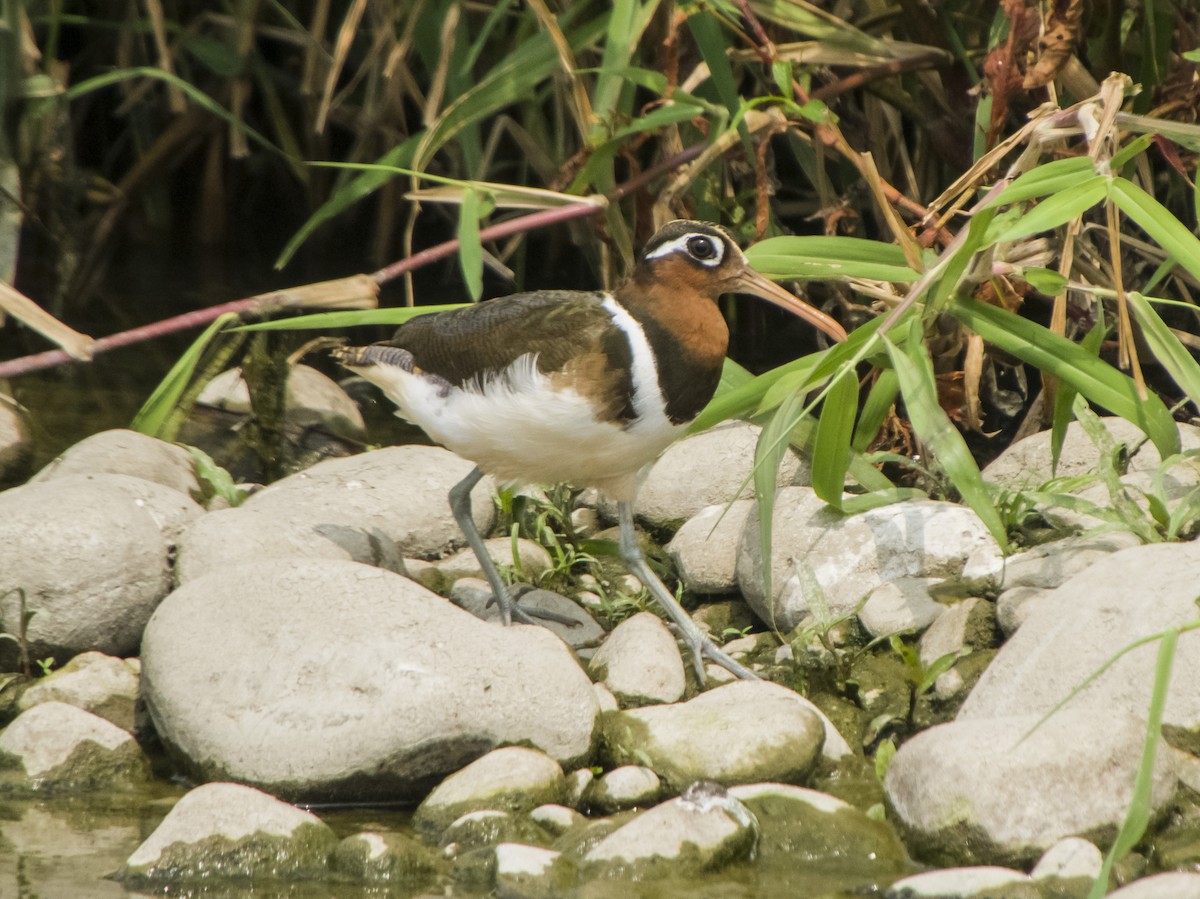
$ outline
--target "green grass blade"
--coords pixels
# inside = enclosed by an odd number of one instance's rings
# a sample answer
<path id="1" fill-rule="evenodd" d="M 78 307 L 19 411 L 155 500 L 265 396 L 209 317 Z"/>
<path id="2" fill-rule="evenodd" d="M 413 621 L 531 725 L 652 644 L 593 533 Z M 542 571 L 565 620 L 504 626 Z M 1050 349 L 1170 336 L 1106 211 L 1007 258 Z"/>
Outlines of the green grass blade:
<path id="1" fill-rule="evenodd" d="M 1152 394 L 1144 401 L 1140 398 L 1133 380 L 1092 355 L 1088 351 L 1034 323 L 1001 309 L 966 298 L 961 298 L 946 310 L 987 342 L 1068 383 L 1091 401 L 1137 425 L 1152 439 L 1164 459 L 1180 451 L 1178 428 L 1169 411 L 1159 398 Z"/>
<path id="2" fill-rule="evenodd" d="M 913 320 L 903 349 L 885 337 L 884 342 L 896 373 L 909 417 L 918 435 L 928 448 L 930 454 L 957 489 L 965 503 L 973 509 L 1002 548 L 1007 547 L 1007 535 L 1003 522 L 985 485 L 980 472 L 961 434 L 950 421 L 939 403 L 932 363 L 922 337 L 920 320 Z"/>
<path id="3" fill-rule="evenodd" d="M 752 475 L 758 508 L 762 590 L 769 608 L 774 609 L 774 599 L 772 577 L 772 564 L 773 512 L 779 466 L 790 445 L 790 436 L 802 416 L 806 401 L 804 393 L 794 393 L 785 400 L 764 426 L 756 446 L 754 471 Z"/>
<path id="4" fill-rule="evenodd" d="M 263 322 L 240 326 L 230 330 L 250 332 L 263 331 L 321 330 L 374 325 L 399 325 L 414 317 L 462 308 L 472 304 L 447 304 L 416 307 L 401 307 L 382 309 L 345 311 L 318 313 L 273 321 Z"/>
<path id="5" fill-rule="evenodd" d="M 404 168 L 410 163 L 418 145 L 423 138 L 424 132 L 419 132 L 387 152 L 375 162 L 378 167 L 365 170 L 342 185 L 309 217 L 289 240 L 275 263 L 277 269 L 283 268 L 316 229 L 358 201 L 378 189 L 397 175 L 393 168 Z"/>
<path id="6" fill-rule="evenodd" d="M 727 52 L 729 47 L 723 35 L 719 21 L 711 12 L 697 12 L 687 17 L 687 25 L 705 62 L 709 66 L 710 76 L 718 97 L 732 116 L 737 116 L 741 108 L 741 98 Z"/>
<path id="7" fill-rule="evenodd" d="M 1180 629 L 1172 628 L 1162 633 L 1156 663 L 1154 683 L 1148 711 L 1142 757 L 1135 778 L 1130 804 L 1116 838 L 1106 857 L 1088 895 L 1090 899 L 1099 899 L 1106 895 L 1112 867 L 1136 846 L 1144 835 L 1150 820 L 1155 759 L 1162 738 L 1161 726 Z"/>
<path id="8" fill-rule="evenodd" d="M 850 444 L 858 406 L 858 381 L 854 370 L 847 370 L 832 383 L 826 396 L 817 426 L 811 463 L 811 484 L 818 497 L 840 509 L 850 454 Z"/>
<path id="9" fill-rule="evenodd" d="M 854 450 L 859 453 L 865 452 L 878 433 L 889 412 L 895 403 L 899 388 L 899 384 L 895 371 L 891 369 L 884 369 L 879 372 L 863 406 L 851 445 Z"/>
<path id="10" fill-rule="evenodd" d="M 603 137 L 607 125 L 615 120 L 619 111 L 618 104 L 626 82 L 620 72 L 630 62 L 644 31 L 659 4 L 657 0 L 653 0 L 640 4 L 634 0 L 614 0 L 605 39 L 600 70 L 592 96 L 593 113 L 599 118 L 593 132 L 593 139 Z"/>
<path id="11" fill-rule="evenodd" d="M 852 237 L 784 236 L 762 240 L 746 250 L 746 256 L 752 266 L 767 277 L 777 279 L 826 280 L 852 277 L 901 283 L 913 282 L 920 278 L 920 274 L 909 267 L 900 246 Z"/>
<path id="12" fill-rule="evenodd" d="M 478 193 L 470 188 L 462 193 L 457 232 L 460 265 L 470 297 L 477 302 L 481 298 L 483 289 L 483 254 L 479 229 L 480 202 Z"/>
<path id="13" fill-rule="evenodd" d="M 1056 474 L 1059 461 L 1069 425 L 1074 418 L 1073 406 L 1078 392 L 1070 383 L 1060 382 L 1056 389 L 1051 430 L 1051 473 Z M 1101 344 L 1107 329 L 1101 312 L 1101 318 L 1080 343 L 1081 348 L 1094 357 L 1098 357 Z"/>
<path id="14" fill-rule="evenodd" d="M 157 436 L 175 409 L 192 379 L 205 351 L 225 327 L 239 318 L 235 313 L 227 313 L 214 320 L 208 327 L 188 348 L 179 358 L 136 414 L 130 425 L 131 429 L 152 436 Z"/>

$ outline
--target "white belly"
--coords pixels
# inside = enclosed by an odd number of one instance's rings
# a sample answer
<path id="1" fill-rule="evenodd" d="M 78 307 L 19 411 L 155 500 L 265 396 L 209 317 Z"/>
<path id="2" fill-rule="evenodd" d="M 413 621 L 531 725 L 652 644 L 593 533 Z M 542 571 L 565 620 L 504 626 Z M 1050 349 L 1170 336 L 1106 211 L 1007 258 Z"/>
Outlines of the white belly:
<path id="1" fill-rule="evenodd" d="M 481 384 L 446 390 L 444 384 L 394 367 L 378 365 L 358 371 L 379 386 L 399 408 L 398 415 L 419 426 L 435 440 L 504 482 L 565 483 L 581 487 L 597 487 L 618 499 L 633 499 L 639 472 L 681 434 L 686 425 L 675 425 L 666 418 L 656 378 L 648 390 L 639 382 L 634 404 L 639 416 L 627 425 L 597 420 L 589 403 L 575 391 L 551 389 L 548 379 L 537 371 L 534 356 L 523 356 L 504 373 Z"/>

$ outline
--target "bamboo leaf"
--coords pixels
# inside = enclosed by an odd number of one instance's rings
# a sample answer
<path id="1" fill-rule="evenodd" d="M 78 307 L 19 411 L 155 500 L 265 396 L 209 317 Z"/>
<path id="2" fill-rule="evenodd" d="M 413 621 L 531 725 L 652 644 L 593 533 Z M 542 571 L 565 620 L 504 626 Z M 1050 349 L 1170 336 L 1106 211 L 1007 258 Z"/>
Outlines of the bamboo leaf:
<path id="1" fill-rule="evenodd" d="M 1200 278 L 1200 239 L 1153 197 L 1136 185 L 1124 179 L 1113 179 L 1108 194 L 1120 209 L 1193 276 Z"/>
<path id="2" fill-rule="evenodd" d="M 480 205 L 478 192 L 468 189 L 462 194 L 457 233 L 459 244 L 459 261 L 469 295 L 473 300 L 477 301 L 482 297 L 483 257 L 479 225 Z"/>
<path id="3" fill-rule="evenodd" d="M 833 382 L 827 394 L 817 426 L 811 464 L 811 484 L 817 495 L 831 505 L 840 508 L 850 454 L 850 443 L 858 406 L 858 382 L 854 371 L 850 368 Z"/>
<path id="4" fill-rule="evenodd" d="M 1007 547 L 1007 536 L 1003 522 L 983 481 L 982 476 L 962 436 L 947 417 L 938 400 L 937 387 L 930 358 L 922 337 L 920 320 L 914 320 L 910 326 L 903 350 L 884 336 L 884 342 L 894 367 L 909 416 L 916 431 L 941 469 L 955 486 L 965 503 L 973 509 L 1002 548 Z"/>
<path id="5" fill-rule="evenodd" d="M 239 318 L 235 313 L 227 313 L 214 320 L 208 327 L 188 348 L 178 359 L 135 416 L 130 425 L 131 429 L 152 436 L 157 436 L 178 404 L 193 376 L 204 353 L 221 331 Z"/>
<path id="6" fill-rule="evenodd" d="M 1200 407 L 1200 365 L 1160 317 L 1146 297 L 1138 293 L 1129 293 L 1128 297 L 1129 307 L 1142 329 L 1142 335 L 1150 348 L 1154 359 L 1165 367 L 1177 385 L 1193 403 Z"/>
<path id="7" fill-rule="evenodd" d="M 1068 427 L 1074 416 L 1074 403 L 1077 393 L 1076 389 L 1069 383 L 1059 383 L 1056 388 L 1051 429 L 1051 473 L 1056 474 Z M 1080 343 L 1080 347 L 1094 357 L 1098 356 L 1102 341 L 1107 329 L 1101 311 L 1099 320 Z"/>
<path id="8" fill-rule="evenodd" d="M 1000 229 L 999 233 L 987 236 L 991 243 L 1009 242 L 1054 229 L 1077 217 L 1104 199 L 1108 192 L 1108 180 L 1101 176 L 1093 175 L 1082 181 L 1076 179 L 1074 184 L 1043 200 L 1032 210 Z"/>
<path id="9" fill-rule="evenodd" d="M 967 298 L 961 298 L 946 310 L 989 343 L 1070 384 L 1091 401 L 1137 425 L 1155 444 L 1163 458 L 1177 453 L 1180 447 L 1178 429 L 1170 413 L 1160 399 L 1152 393 L 1146 400 L 1142 400 L 1132 379 L 1113 368 L 1070 341 L 1011 313 Z"/>
<path id="10" fill-rule="evenodd" d="M 373 325 L 399 325 L 417 316 L 462 308 L 472 304 L 448 304 L 416 307 L 397 307 L 393 308 L 319 313 L 240 326 L 229 330 L 237 332 L 309 330 L 322 330 Z"/>
<path id="11" fill-rule="evenodd" d="M 889 368 L 879 371 L 875 383 L 869 392 L 860 414 L 858 425 L 855 431 L 852 443 L 853 449 L 860 453 L 865 452 L 878 433 L 895 402 L 899 388 L 898 380 L 895 371 Z"/>
<path id="12" fill-rule="evenodd" d="M 1044 163 L 1020 175 L 1007 187 L 985 204 L 983 208 L 1007 206 L 1027 200 L 1059 193 L 1079 183 L 1081 179 L 1087 179 L 1096 175 L 1095 165 L 1088 156 L 1075 156 Z"/>
<path id="13" fill-rule="evenodd" d="M 902 249 L 893 244 L 851 237 L 783 236 L 760 241 L 747 249 L 746 256 L 752 266 L 767 277 L 777 279 L 825 280 L 851 277 L 905 283 L 919 280 L 920 274 L 908 266 Z"/>

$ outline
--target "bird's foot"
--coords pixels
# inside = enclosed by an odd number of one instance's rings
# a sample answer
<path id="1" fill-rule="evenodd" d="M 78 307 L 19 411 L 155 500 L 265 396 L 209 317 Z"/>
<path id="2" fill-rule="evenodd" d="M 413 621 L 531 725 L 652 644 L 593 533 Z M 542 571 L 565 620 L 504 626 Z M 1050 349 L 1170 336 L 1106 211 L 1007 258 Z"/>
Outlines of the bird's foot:
<path id="1" fill-rule="evenodd" d="M 760 676 L 731 657 L 717 646 L 698 629 L 684 634 L 684 641 L 690 650 L 698 682 L 703 687 L 707 681 L 704 671 L 705 660 L 711 661 L 733 674 L 737 678 L 745 680 L 760 680 Z"/>

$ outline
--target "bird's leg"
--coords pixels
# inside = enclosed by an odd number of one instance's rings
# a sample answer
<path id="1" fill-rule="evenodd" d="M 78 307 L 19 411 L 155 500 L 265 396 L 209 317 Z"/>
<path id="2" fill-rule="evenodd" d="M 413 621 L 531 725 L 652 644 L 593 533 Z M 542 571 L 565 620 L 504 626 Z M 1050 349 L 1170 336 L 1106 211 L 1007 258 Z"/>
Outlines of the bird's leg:
<path id="1" fill-rule="evenodd" d="M 496 567 L 473 520 L 470 493 L 484 474 L 477 465 L 467 476 L 450 490 L 449 497 L 452 512 L 469 545 L 476 557 L 492 590 L 494 599 L 499 608 L 502 622 L 507 627 L 514 620 L 526 624 L 538 624 L 535 618 L 557 622 L 572 627 L 578 626 L 579 622 L 553 612 L 542 610 L 527 612 L 516 605 L 514 595 L 505 584 Z M 520 588 L 514 588 L 518 595 L 533 589 L 527 585 Z"/>
<path id="2" fill-rule="evenodd" d="M 759 679 L 758 675 L 734 660 L 714 644 L 705 636 L 672 594 L 651 570 L 637 544 L 631 501 L 620 501 L 619 506 L 620 552 L 627 567 L 646 587 L 658 602 L 667 612 L 683 634 L 683 639 L 691 651 L 693 663 L 700 685 L 705 684 L 704 663 L 705 658 L 713 661 L 741 679 Z"/>

